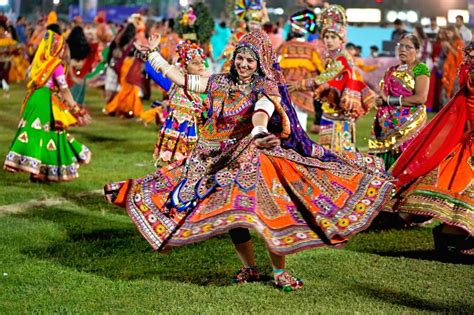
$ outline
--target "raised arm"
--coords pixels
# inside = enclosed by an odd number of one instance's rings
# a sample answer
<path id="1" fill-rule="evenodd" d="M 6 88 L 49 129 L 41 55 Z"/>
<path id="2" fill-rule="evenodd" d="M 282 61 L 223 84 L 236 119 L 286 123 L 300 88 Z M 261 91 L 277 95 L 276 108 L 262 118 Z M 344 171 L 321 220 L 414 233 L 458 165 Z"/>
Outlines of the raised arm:
<path id="1" fill-rule="evenodd" d="M 67 83 L 65 74 L 63 66 L 59 64 L 53 72 L 53 78 L 59 88 L 61 94 L 63 98 L 69 106 L 71 113 L 75 116 L 78 121 L 79 125 L 87 125 L 90 121 L 90 117 L 86 110 L 79 106 L 74 99 L 71 93 Z"/>
<path id="2" fill-rule="evenodd" d="M 209 78 L 197 75 L 184 75 L 182 72 L 171 65 L 164 59 L 158 51 L 161 35 L 152 35 L 149 39 L 149 46 L 142 46 L 137 43 L 134 43 L 135 48 L 142 52 L 154 70 L 158 72 L 162 72 L 163 76 L 167 77 L 176 84 L 190 91 L 201 93 L 206 92 Z"/>
<path id="3" fill-rule="evenodd" d="M 179 70 L 170 64 L 163 58 L 159 52 L 156 51 L 149 53 L 148 60 L 154 70 L 164 73 L 162 74 L 167 77 L 176 84 L 185 88 L 190 91 L 201 93 L 207 92 L 206 90 L 209 78 L 197 75 L 185 75 Z"/>
<path id="4" fill-rule="evenodd" d="M 171 89 L 172 81 L 168 78 L 163 75 L 163 73 L 155 71 L 151 64 L 147 61 L 145 64 L 145 70 L 152 80 L 167 92 Z"/>

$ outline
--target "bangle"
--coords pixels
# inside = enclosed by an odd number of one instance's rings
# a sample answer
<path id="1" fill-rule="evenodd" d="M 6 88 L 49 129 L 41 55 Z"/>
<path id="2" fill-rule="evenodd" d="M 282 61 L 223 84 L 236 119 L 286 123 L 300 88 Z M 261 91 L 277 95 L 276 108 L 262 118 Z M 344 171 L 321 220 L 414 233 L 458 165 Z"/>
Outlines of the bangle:
<path id="1" fill-rule="evenodd" d="M 402 95 L 400 95 L 399 98 L 399 107 L 402 107 L 403 106 L 402 101 Z"/>
<path id="2" fill-rule="evenodd" d="M 387 102 L 389 106 L 395 106 L 399 100 L 399 98 L 395 96 L 390 96 L 387 98 Z"/>
<path id="3" fill-rule="evenodd" d="M 161 54 L 155 51 L 149 54 L 148 59 L 148 60 L 155 70 L 159 70 L 163 69 L 166 65 L 170 66 L 168 62 L 161 56 Z"/>
<path id="4" fill-rule="evenodd" d="M 264 135 L 268 134 L 268 130 L 265 126 L 257 125 L 252 129 L 251 134 L 252 138 L 256 138 L 257 136 Z"/>
<path id="5" fill-rule="evenodd" d="M 187 90 L 195 92 L 199 92 L 200 80 L 200 76 L 198 75 L 186 75 L 187 79 L 186 84 L 186 88 Z"/>
<path id="6" fill-rule="evenodd" d="M 169 72 L 173 67 L 172 65 L 169 65 L 167 69 L 163 71 L 163 76 L 166 77 Z"/>
<path id="7" fill-rule="evenodd" d="M 72 114 L 76 114 L 80 113 L 81 109 L 81 107 L 79 105 L 75 104 L 72 107 L 71 105 L 71 110 L 70 108 Z"/>

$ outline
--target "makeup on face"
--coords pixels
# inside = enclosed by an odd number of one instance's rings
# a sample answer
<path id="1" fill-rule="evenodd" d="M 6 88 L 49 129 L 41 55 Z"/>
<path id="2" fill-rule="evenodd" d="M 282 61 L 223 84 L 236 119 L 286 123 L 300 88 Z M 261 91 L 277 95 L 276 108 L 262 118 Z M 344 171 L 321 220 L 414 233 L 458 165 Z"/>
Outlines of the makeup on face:
<path id="1" fill-rule="evenodd" d="M 251 77 L 255 72 L 257 70 L 258 64 L 257 60 L 249 53 L 245 52 L 241 52 L 236 54 L 234 63 L 235 65 L 236 70 L 239 76 L 239 79 L 246 79 Z"/>
<path id="2" fill-rule="evenodd" d="M 333 51 L 341 48 L 342 44 L 342 40 L 341 39 L 338 35 L 333 32 L 329 31 L 328 30 L 325 34 L 324 32 L 323 41 L 325 45 L 328 50 Z"/>

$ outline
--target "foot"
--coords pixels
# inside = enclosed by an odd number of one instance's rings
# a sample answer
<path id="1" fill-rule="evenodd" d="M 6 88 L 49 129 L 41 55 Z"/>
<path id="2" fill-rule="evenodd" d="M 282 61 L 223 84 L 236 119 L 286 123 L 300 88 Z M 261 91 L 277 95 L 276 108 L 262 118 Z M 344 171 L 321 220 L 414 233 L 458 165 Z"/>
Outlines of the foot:
<path id="1" fill-rule="evenodd" d="M 275 275 L 275 286 L 285 292 L 289 292 L 297 290 L 302 288 L 303 286 L 303 281 L 300 279 L 292 276 L 286 271 L 282 272 L 282 273 Z"/>
<path id="2" fill-rule="evenodd" d="M 232 283 L 239 284 L 253 282 L 259 281 L 261 276 L 259 272 L 254 268 L 242 267 L 233 277 L 231 280 Z"/>
<path id="3" fill-rule="evenodd" d="M 310 132 L 315 134 L 319 134 L 320 133 L 320 129 L 321 129 L 320 125 L 313 124 L 310 129 Z"/>
<path id="4" fill-rule="evenodd" d="M 31 174 L 29 179 L 31 183 L 46 183 L 46 178 L 45 180 L 44 176 L 33 174 Z"/>

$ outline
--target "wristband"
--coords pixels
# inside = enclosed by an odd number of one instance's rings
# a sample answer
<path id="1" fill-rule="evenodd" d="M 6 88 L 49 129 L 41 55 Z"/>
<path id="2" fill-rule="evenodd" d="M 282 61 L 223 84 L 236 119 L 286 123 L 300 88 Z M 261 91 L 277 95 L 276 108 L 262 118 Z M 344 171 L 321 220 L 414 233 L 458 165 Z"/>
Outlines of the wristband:
<path id="1" fill-rule="evenodd" d="M 395 96 L 390 96 L 387 98 L 387 102 L 389 106 L 397 106 L 395 105 L 399 102 L 399 98 Z"/>
<path id="2" fill-rule="evenodd" d="M 151 53 L 150 52 L 148 59 L 148 60 L 152 66 L 155 70 L 161 70 L 166 66 L 170 66 L 168 62 L 161 56 L 161 54 L 155 51 Z"/>
<path id="3" fill-rule="evenodd" d="M 268 129 L 264 126 L 259 125 L 257 126 L 256 126 L 252 129 L 251 134 L 252 138 L 256 138 L 257 136 L 264 135 L 268 134 Z"/>

